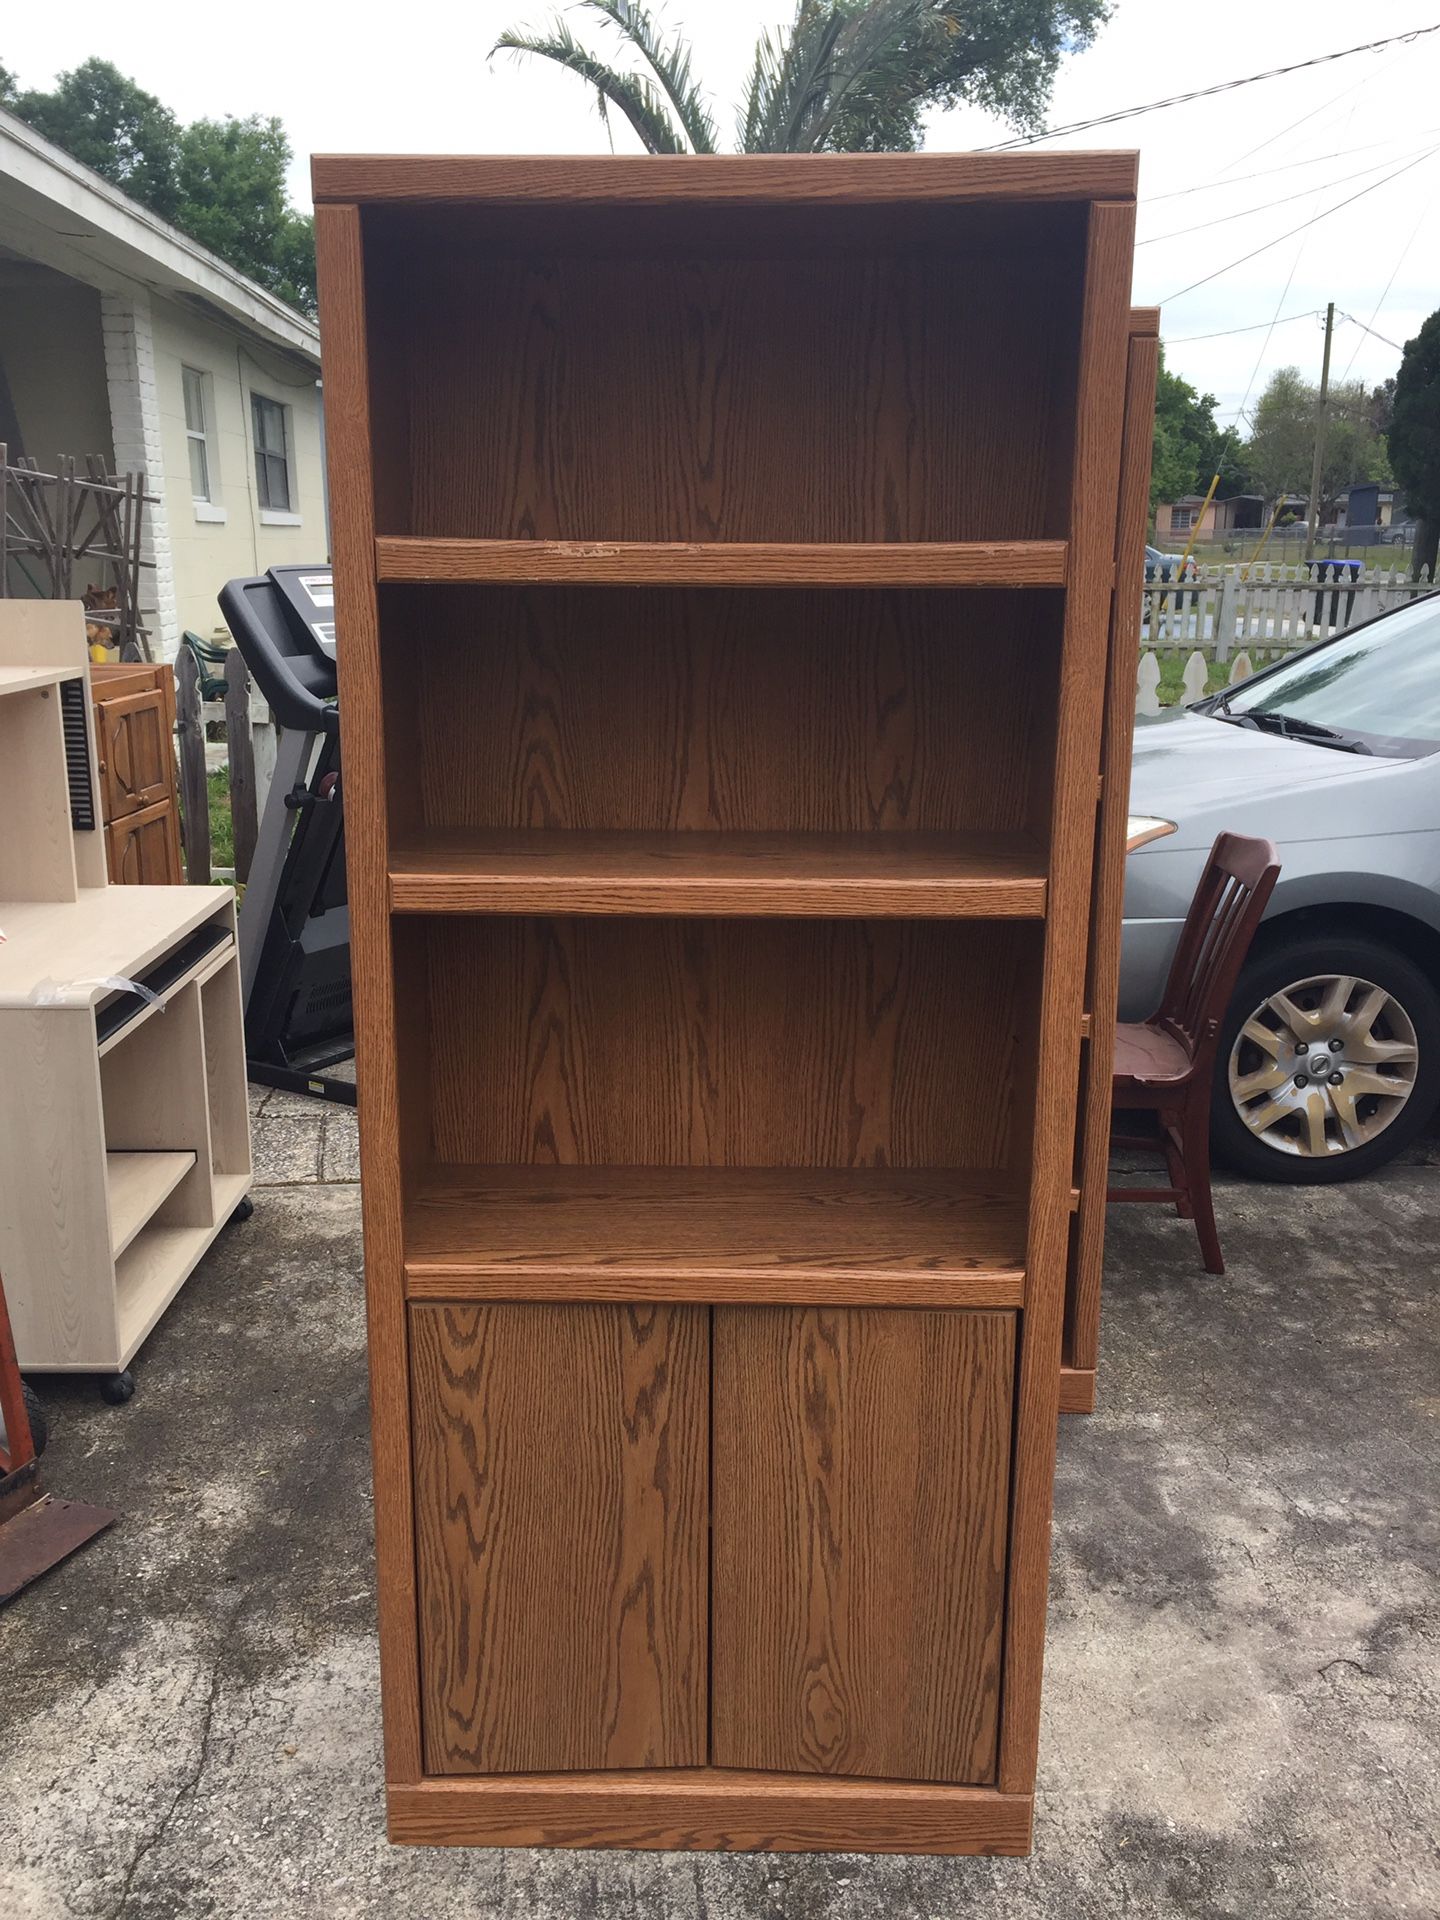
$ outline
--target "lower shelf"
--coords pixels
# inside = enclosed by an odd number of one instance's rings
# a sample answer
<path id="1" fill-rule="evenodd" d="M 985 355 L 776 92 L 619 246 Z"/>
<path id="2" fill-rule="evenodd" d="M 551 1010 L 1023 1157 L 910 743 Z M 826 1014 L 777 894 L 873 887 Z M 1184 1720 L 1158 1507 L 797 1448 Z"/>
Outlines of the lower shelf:
<path id="1" fill-rule="evenodd" d="M 126 1366 L 250 1187 L 250 1176 L 222 1174 L 214 1176 L 215 1225 L 149 1225 L 140 1230 L 116 1263 L 116 1302 L 119 1338 L 119 1366 Z"/>
<path id="2" fill-rule="evenodd" d="M 195 1151 L 120 1151 L 106 1153 L 106 1176 L 109 1205 L 112 1256 L 119 1257 L 197 1161 Z"/>
<path id="3" fill-rule="evenodd" d="M 405 1261 L 408 1296 L 415 1300 L 512 1299 L 808 1300 L 833 1305 L 876 1303 L 1014 1307 L 1024 1303 L 1024 1192 L 1004 1174 L 951 1169 L 678 1168 L 511 1166 L 437 1166 L 405 1211 Z"/>
<path id="4" fill-rule="evenodd" d="M 1033 1797 L 989 1789 L 708 1769 L 664 1772 L 493 1776 L 462 1781 L 434 1780 L 388 1788 L 389 1837 L 395 1842 L 428 1845 L 595 1847 L 680 1850 L 807 1851 L 1023 1856 L 1030 1851 Z"/>

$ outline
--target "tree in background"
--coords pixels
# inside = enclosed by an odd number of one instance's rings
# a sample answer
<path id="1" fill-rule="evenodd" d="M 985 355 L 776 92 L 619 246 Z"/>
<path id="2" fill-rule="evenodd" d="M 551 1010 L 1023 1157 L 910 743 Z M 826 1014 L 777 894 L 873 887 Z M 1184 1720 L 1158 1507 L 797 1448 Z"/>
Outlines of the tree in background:
<path id="1" fill-rule="evenodd" d="M 284 184 L 292 150 L 279 120 L 257 116 L 196 121 L 183 128 L 172 112 L 106 60 L 92 59 L 59 76 L 53 90 L 21 89 L 10 72 L 0 65 L 0 104 L 139 203 L 176 226 L 274 294 L 309 314 L 315 309 L 313 220 L 289 207 Z"/>
<path id="2" fill-rule="evenodd" d="M 922 145 L 924 114 L 964 102 L 989 108 L 1026 131 L 1040 128 L 1061 57 L 1088 45 L 1109 12 L 1108 0 L 798 0 L 790 26 L 761 35 L 737 120 L 736 143 L 743 152 L 910 151 Z M 578 6 L 598 17 L 622 58 L 618 65 L 580 43 L 559 14 L 542 31 L 510 30 L 491 49 L 550 59 L 594 87 L 602 120 L 618 109 L 651 153 L 718 152 L 717 122 L 693 75 L 691 50 L 680 31 L 667 37 L 640 0 L 578 0 Z"/>
<path id="3" fill-rule="evenodd" d="M 1403 489 L 1408 509 L 1420 522 L 1414 553 L 1414 577 L 1427 567 L 1433 580 L 1440 540 L 1440 313 L 1439 309 L 1426 320 L 1417 336 L 1406 343 L 1391 399 L 1388 439 L 1389 453 L 1397 485 Z"/>
<path id="4" fill-rule="evenodd" d="M 1251 435 L 1244 452 L 1258 488 L 1271 503 L 1288 493 L 1308 493 L 1313 455 L 1318 389 L 1291 366 L 1275 372 L 1256 406 Z M 1359 381 L 1333 383 L 1329 391 L 1321 481 L 1321 520 L 1326 520 L 1339 492 L 1353 481 L 1389 482 L 1391 475 L 1384 437 L 1376 423 L 1384 404 L 1383 388 L 1372 393 Z"/>
<path id="5" fill-rule="evenodd" d="M 293 151 L 279 119 L 250 115 L 242 119 L 199 120 L 182 130 L 177 153 L 178 209 L 175 222 L 192 237 L 291 304 L 312 315 L 315 310 L 314 216 L 298 214 L 288 203 L 285 178 Z"/>
<path id="6" fill-rule="evenodd" d="M 1250 475 L 1233 430 L 1219 428 L 1214 416 L 1216 396 L 1198 393 L 1192 385 L 1166 367 L 1162 345 L 1157 383 L 1150 498 L 1151 515 L 1159 502 L 1171 502 L 1188 494 L 1206 494 L 1215 473 L 1220 473 L 1219 497 L 1228 498 L 1247 489 Z"/>

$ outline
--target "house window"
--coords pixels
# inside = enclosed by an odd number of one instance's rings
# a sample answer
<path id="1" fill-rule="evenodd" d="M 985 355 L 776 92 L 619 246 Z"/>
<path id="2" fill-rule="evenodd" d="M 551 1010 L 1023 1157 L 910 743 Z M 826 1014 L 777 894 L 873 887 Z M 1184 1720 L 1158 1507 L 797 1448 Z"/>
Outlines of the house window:
<path id="1" fill-rule="evenodd" d="M 209 391 L 210 375 L 187 366 L 181 366 L 185 422 L 193 500 L 207 504 L 212 501 L 212 454 L 210 440 L 211 404 Z"/>
<path id="2" fill-rule="evenodd" d="M 1187 531 L 1193 528 L 1197 517 L 1196 510 L 1188 507 L 1171 507 L 1170 523 L 1172 531 Z"/>
<path id="3" fill-rule="evenodd" d="M 289 513 L 293 512 L 290 454 L 290 437 L 287 407 L 263 395 L 252 393 L 251 402 L 258 502 L 262 512 Z"/>

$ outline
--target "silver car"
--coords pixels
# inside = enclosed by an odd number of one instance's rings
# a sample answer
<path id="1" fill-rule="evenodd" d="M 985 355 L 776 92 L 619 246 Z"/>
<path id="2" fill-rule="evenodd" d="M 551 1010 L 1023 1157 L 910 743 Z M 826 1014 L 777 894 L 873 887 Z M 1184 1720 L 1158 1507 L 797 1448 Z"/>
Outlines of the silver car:
<path id="1" fill-rule="evenodd" d="M 1392 1158 L 1424 1127 L 1440 1097 L 1440 596 L 1435 594 L 1288 658 L 1222 694 L 1136 724 L 1120 1006 L 1121 1019 L 1140 1020 L 1155 1012 L 1185 914 L 1213 839 L 1224 829 L 1269 837 L 1279 849 L 1282 873 L 1223 1025 L 1212 1109 L 1212 1149 L 1223 1162 L 1259 1178 L 1305 1183 L 1353 1178 Z"/>

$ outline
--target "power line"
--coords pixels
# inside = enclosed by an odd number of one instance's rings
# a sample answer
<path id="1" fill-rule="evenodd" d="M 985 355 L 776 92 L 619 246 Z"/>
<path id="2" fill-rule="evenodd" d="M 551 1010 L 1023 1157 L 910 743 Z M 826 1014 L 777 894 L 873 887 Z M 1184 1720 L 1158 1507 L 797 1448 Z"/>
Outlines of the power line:
<path id="1" fill-rule="evenodd" d="M 1343 313 L 1341 319 L 1356 325 L 1365 333 L 1371 335 L 1396 351 L 1403 352 L 1403 347 L 1399 344 L 1380 334 L 1372 327 L 1361 321 L 1353 314 Z"/>
<path id="2" fill-rule="evenodd" d="M 1371 325 L 1363 329 L 1367 332 L 1373 332 L 1373 322 L 1381 310 L 1402 265 L 1417 237 L 1429 208 L 1423 205 L 1411 232 L 1396 259 L 1383 289 L 1370 316 Z M 1348 377 L 1363 341 L 1358 339 L 1341 377 L 1342 381 Z"/>
<path id="3" fill-rule="evenodd" d="M 1035 134 L 1017 137 L 979 150 L 993 152 L 1031 145 L 1046 139 L 1059 137 L 1216 95 L 1262 81 L 1334 62 L 1362 52 L 1371 52 L 1402 43 L 1410 43 L 1440 30 L 1438 23 L 1288 65 L 1141 105 L 1071 123 Z"/>
<path id="4" fill-rule="evenodd" d="M 1296 234 L 1304 232 L 1318 221 L 1332 215 L 1431 158 L 1440 149 L 1432 148 L 1384 177 L 1322 212 L 1314 215 L 1299 226 L 1275 237 L 1166 298 L 1165 304 L 1183 297 L 1265 252 Z"/>
<path id="5" fill-rule="evenodd" d="M 1231 179 L 1215 178 L 1163 193 L 1139 196 L 1139 204 L 1149 206 L 1178 197 L 1227 189 L 1285 172 L 1320 164 L 1359 153 L 1397 144 L 1408 136 L 1396 135 L 1384 141 L 1368 143 L 1313 156 Z M 1440 125 L 1435 125 L 1408 137 L 1420 137 L 1440 131 Z"/>
<path id="6" fill-rule="evenodd" d="M 1165 345 L 1176 345 L 1194 341 L 1202 341 L 1260 330 L 1270 330 L 1275 326 L 1300 320 L 1320 317 L 1324 311 L 1320 309 L 1313 309 L 1265 322 L 1259 322 L 1209 333 L 1187 336 L 1165 336 Z"/>
<path id="7" fill-rule="evenodd" d="M 1334 108 L 1342 100 L 1367 86 L 1377 75 L 1373 72 L 1362 77 L 1299 116 L 1296 120 L 1272 133 L 1244 153 L 1235 156 L 1221 171 L 1226 173 L 1287 137 L 1299 127 Z M 1382 62 L 1379 71 L 1383 72 L 1390 63 L 1389 59 Z"/>
<path id="8" fill-rule="evenodd" d="M 1324 192 L 1379 171 L 1393 163 L 1394 155 L 1390 158 L 1354 172 L 1346 177 L 1317 185 L 1309 185 L 1296 193 L 1285 195 L 1273 201 L 1238 210 L 1192 226 L 1139 240 L 1135 243 L 1137 247 L 1152 244 L 1157 244 L 1270 210 L 1275 207 Z M 1420 150 L 1409 157 L 1421 157 L 1429 150 Z"/>

